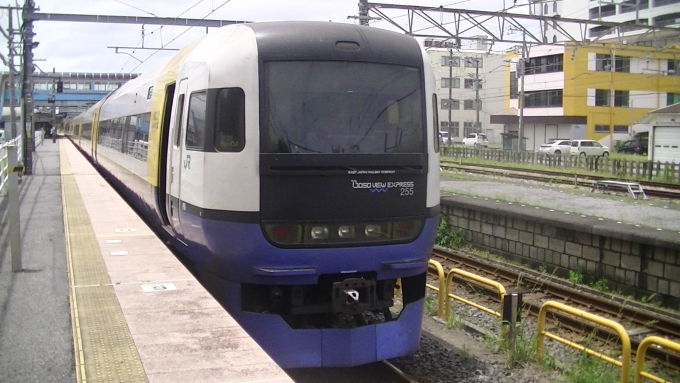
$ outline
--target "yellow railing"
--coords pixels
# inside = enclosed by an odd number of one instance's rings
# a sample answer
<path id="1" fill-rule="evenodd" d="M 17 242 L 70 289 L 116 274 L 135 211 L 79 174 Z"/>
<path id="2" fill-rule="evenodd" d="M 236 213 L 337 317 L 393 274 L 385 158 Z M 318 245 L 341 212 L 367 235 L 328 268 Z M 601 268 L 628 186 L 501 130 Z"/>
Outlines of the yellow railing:
<path id="1" fill-rule="evenodd" d="M 671 383 L 663 379 L 645 372 L 643 371 L 647 349 L 652 345 L 657 345 L 667 349 L 670 349 L 676 352 L 680 353 L 680 344 L 657 336 L 648 336 L 639 344 L 636 355 L 636 363 L 634 383 L 642 383 L 645 378 L 661 383 Z"/>
<path id="2" fill-rule="evenodd" d="M 444 315 L 444 308 L 447 290 L 446 287 L 446 280 L 443 268 L 439 262 L 430 259 L 429 264 L 429 268 L 437 270 L 438 276 L 438 287 L 426 283 L 426 287 L 432 290 L 437 291 L 438 295 L 438 318 L 446 319 Z"/>
<path id="3" fill-rule="evenodd" d="M 625 329 L 618 323 L 560 303 L 552 301 L 547 301 L 542 306 L 539 312 L 538 327 L 537 360 L 540 364 L 543 356 L 543 349 L 544 337 L 547 337 L 566 345 L 584 352 L 621 368 L 621 383 L 628 383 L 630 370 L 631 358 L 631 346 L 629 337 Z M 620 361 L 612 358 L 583 346 L 567 340 L 545 330 L 547 313 L 549 309 L 553 309 L 557 311 L 561 311 L 575 316 L 586 321 L 598 324 L 612 329 L 617 332 L 622 344 L 622 360 Z"/>
<path id="4" fill-rule="evenodd" d="M 463 270 L 454 268 L 450 270 L 447 276 L 446 285 L 447 298 L 445 302 L 445 318 L 450 318 L 451 298 L 496 316 L 502 319 L 502 305 L 503 299 L 506 294 L 504 286 L 498 282 L 474 274 Z M 475 281 L 488 286 L 498 291 L 501 302 L 501 311 L 498 312 L 450 293 L 454 277 L 457 275 Z"/>

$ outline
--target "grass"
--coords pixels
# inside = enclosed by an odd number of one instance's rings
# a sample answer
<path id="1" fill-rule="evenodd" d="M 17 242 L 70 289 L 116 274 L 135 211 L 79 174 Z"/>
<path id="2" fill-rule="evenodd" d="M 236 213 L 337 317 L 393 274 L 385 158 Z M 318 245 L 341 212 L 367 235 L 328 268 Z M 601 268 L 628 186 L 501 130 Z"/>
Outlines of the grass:
<path id="1" fill-rule="evenodd" d="M 436 316 L 438 313 L 438 299 L 436 295 L 437 294 L 433 294 L 428 291 L 428 292 L 425 297 L 425 312 L 429 317 Z"/>
<path id="2" fill-rule="evenodd" d="M 611 383 L 620 381 L 620 372 L 619 368 L 583 353 L 581 353 L 577 359 L 564 371 L 568 382 L 573 383 Z"/>
<path id="3" fill-rule="evenodd" d="M 443 247 L 450 248 L 457 248 L 462 247 L 465 243 L 465 239 L 464 237 L 465 231 L 453 225 L 449 216 L 445 214 L 442 214 L 436 237 L 436 244 Z"/>
<path id="4" fill-rule="evenodd" d="M 506 354 L 507 359 L 507 365 L 509 368 L 518 367 L 522 367 L 534 359 L 536 355 L 537 345 L 537 337 L 533 336 L 529 337 L 525 328 L 525 322 L 521 320 L 516 329 L 516 335 L 513 342 L 507 337 L 502 337 L 497 334 L 487 334 L 486 339 L 493 350 Z"/>
<path id="5" fill-rule="evenodd" d="M 604 278 L 601 278 L 592 284 L 592 287 L 596 290 L 602 292 L 608 292 L 609 290 L 608 280 Z"/>
<path id="6" fill-rule="evenodd" d="M 582 271 L 578 270 L 570 270 L 569 273 L 569 281 L 575 284 L 579 284 L 583 283 L 583 275 Z"/>

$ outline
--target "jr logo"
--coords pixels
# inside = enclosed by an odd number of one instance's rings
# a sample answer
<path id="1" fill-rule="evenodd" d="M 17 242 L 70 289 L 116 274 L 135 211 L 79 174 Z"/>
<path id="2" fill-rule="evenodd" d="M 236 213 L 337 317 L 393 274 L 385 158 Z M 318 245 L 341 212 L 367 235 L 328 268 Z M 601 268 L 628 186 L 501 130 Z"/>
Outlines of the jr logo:
<path id="1" fill-rule="evenodd" d="M 184 168 L 186 169 L 190 169 L 191 156 L 188 153 L 183 163 Z"/>

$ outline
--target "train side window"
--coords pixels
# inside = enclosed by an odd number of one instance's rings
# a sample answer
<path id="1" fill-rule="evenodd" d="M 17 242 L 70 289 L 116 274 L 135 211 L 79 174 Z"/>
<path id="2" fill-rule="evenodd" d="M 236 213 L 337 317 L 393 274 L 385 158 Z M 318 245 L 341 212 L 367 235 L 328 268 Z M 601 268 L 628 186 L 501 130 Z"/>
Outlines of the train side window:
<path id="1" fill-rule="evenodd" d="M 203 150 L 205 141 L 206 121 L 206 101 L 207 97 L 205 92 L 193 93 L 190 97 L 186 133 L 186 137 L 185 141 L 187 149 L 194 150 Z"/>
<path id="2" fill-rule="evenodd" d="M 244 91 L 240 88 L 226 88 L 220 90 L 217 95 L 217 100 L 215 116 L 215 150 L 219 152 L 238 152 L 242 151 L 245 145 L 245 96 Z"/>
<path id="3" fill-rule="evenodd" d="M 182 125 L 184 106 L 185 95 L 183 93 L 179 96 L 177 108 L 178 112 L 175 129 L 175 145 L 174 143 L 175 148 L 179 148 L 181 144 L 182 130 Z"/>
<path id="4" fill-rule="evenodd" d="M 438 113 L 438 109 L 437 94 L 432 94 L 432 101 L 433 117 L 434 149 L 435 153 L 439 153 L 440 149 L 439 126 Z"/>

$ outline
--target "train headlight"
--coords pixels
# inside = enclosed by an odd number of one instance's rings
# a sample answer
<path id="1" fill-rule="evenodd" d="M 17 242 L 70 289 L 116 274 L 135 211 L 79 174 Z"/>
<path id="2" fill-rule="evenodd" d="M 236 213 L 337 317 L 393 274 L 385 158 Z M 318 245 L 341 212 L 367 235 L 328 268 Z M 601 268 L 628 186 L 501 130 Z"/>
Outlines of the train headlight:
<path id="1" fill-rule="evenodd" d="M 389 223 L 377 223 L 375 224 L 367 224 L 365 227 L 364 233 L 367 238 L 374 239 L 380 239 L 382 238 L 387 239 L 390 237 L 389 230 Z"/>
<path id="2" fill-rule="evenodd" d="M 343 225 L 338 228 L 338 234 L 339 238 L 346 239 L 354 238 L 356 235 L 356 231 L 354 226 L 348 225 Z"/>
<path id="3" fill-rule="evenodd" d="M 328 239 L 329 235 L 329 228 L 326 226 L 313 226 L 310 231 L 310 237 L 314 240 L 323 240 Z"/>
<path id="4" fill-rule="evenodd" d="M 265 229 L 269 237 L 275 242 L 282 244 L 296 244 L 301 242 L 302 238 L 302 227 L 299 225 L 286 225 L 284 224 L 280 225 L 272 224 L 268 224 L 270 225 L 265 225 Z"/>
<path id="5" fill-rule="evenodd" d="M 422 220 L 410 220 L 408 221 L 400 221 L 394 222 L 393 227 L 392 239 L 397 240 L 406 240 L 414 238 L 421 230 Z"/>

